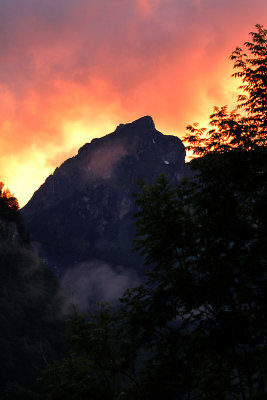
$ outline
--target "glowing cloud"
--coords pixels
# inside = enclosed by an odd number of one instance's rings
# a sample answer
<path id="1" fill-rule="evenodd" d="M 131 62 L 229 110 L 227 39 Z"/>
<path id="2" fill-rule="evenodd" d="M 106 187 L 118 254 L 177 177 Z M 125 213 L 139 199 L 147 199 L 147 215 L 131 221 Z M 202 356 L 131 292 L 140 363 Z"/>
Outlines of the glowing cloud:
<path id="1" fill-rule="evenodd" d="M 256 23 L 264 23 L 267 15 L 267 0 L 170 0 L 49 0 L 40 3 L 34 0 L 0 0 L 1 48 L 0 85 L 0 178 L 18 198 L 22 206 L 48 175 L 67 157 L 75 154 L 80 146 L 92 139 L 113 131 L 118 124 L 132 121 L 144 115 L 152 115 L 157 128 L 163 132 L 183 136 L 186 124 L 207 121 L 214 105 L 232 104 L 237 85 L 230 77 L 233 67 L 228 57 L 234 48 L 248 39 L 248 34 Z"/>

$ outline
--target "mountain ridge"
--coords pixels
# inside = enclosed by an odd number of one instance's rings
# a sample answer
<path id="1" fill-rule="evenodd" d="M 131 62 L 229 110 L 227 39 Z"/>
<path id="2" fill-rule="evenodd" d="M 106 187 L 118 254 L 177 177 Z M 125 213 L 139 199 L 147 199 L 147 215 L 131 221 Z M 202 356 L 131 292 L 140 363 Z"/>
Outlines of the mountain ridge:
<path id="1" fill-rule="evenodd" d="M 149 115 L 136 120 L 131 123 L 121 124 L 112 132 L 100 138 L 95 138 L 89 143 L 87 143 L 81 147 L 76 155 L 64 161 L 60 166 L 55 169 L 54 173 L 48 176 L 45 181 L 35 193 L 27 204 L 23 207 L 22 211 L 26 218 L 30 216 L 37 203 L 45 208 L 56 204 L 61 197 L 65 198 L 73 193 L 73 182 L 65 178 L 73 176 L 74 180 L 78 179 L 80 185 L 85 183 L 86 179 L 80 179 L 85 176 L 84 171 L 85 166 L 79 163 L 85 163 L 93 155 L 91 176 L 86 177 L 93 180 L 94 174 L 101 178 L 108 179 L 111 167 L 124 156 L 130 155 L 135 151 L 140 154 L 140 147 L 144 149 L 148 147 L 150 141 L 155 144 L 158 139 L 161 143 L 163 138 L 167 138 L 180 147 L 180 151 L 184 152 L 184 148 L 181 141 L 176 136 L 164 135 L 160 132 L 156 130 L 153 120 Z M 55 186 L 59 178 L 66 183 L 62 196 L 57 190 Z M 49 192 L 50 198 L 40 199 L 40 194 L 44 188 L 45 192 Z M 78 170 L 76 170 L 75 165 L 78 161 Z M 73 171 L 69 175 L 69 169 Z M 169 161 L 165 160 L 168 166 Z M 102 158 L 101 163 L 98 158 Z M 93 164 L 95 158 L 96 165 Z M 51 198 L 53 200 L 51 205 Z"/>

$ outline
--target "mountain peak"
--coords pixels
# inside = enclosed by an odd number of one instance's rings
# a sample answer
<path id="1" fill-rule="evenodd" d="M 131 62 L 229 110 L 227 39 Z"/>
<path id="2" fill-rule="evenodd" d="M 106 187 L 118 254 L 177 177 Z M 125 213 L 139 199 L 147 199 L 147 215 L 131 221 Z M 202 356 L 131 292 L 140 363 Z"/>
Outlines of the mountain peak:
<path id="1" fill-rule="evenodd" d="M 153 120 L 151 116 L 144 116 L 132 122 L 132 125 L 135 125 L 141 127 L 151 127 L 155 128 L 155 125 Z"/>
<path id="2" fill-rule="evenodd" d="M 122 124 L 118 125 L 115 131 L 116 132 L 126 128 L 131 128 L 135 131 L 141 132 L 150 130 L 155 129 L 155 125 L 153 120 L 151 116 L 144 116 L 130 123 Z"/>

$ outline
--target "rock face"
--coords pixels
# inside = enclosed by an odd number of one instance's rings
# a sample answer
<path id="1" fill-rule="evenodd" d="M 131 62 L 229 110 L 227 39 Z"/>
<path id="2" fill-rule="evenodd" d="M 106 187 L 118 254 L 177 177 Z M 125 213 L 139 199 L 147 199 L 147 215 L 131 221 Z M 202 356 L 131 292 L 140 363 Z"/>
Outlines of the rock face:
<path id="1" fill-rule="evenodd" d="M 82 270 L 85 275 L 89 276 L 96 264 L 99 272 L 99 264 L 108 266 L 108 272 L 112 273 L 118 269 L 124 268 L 127 272 L 126 281 L 136 280 L 132 275 L 134 271 L 142 269 L 142 259 L 131 251 L 135 232 L 135 222 L 133 216 L 135 212 L 133 193 L 138 190 L 137 182 L 140 178 L 150 183 L 162 172 L 167 174 L 171 182 L 175 183 L 185 175 L 185 150 L 180 138 L 164 135 L 155 129 L 154 123 L 151 117 L 147 116 L 128 124 L 120 124 L 114 132 L 99 139 L 95 139 L 81 147 L 77 155 L 67 160 L 48 177 L 43 185 L 35 193 L 32 198 L 22 210 L 32 239 L 39 247 L 41 255 L 46 261 L 49 267 L 64 281 L 67 273 L 69 281 L 75 281 L 74 270 Z"/>

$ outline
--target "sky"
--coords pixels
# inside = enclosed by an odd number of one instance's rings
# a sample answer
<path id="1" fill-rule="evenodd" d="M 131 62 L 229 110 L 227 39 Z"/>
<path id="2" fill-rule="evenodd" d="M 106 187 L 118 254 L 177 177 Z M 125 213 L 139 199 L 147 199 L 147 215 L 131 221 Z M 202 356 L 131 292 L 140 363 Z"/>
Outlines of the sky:
<path id="1" fill-rule="evenodd" d="M 146 115 L 151 115 L 159 131 L 181 137 L 185 134 L 186 126 L 195 122 L 206 125 L 214 106 L 234 105 L 236 99 L 238 82 L 232 78 L 232 62 L 229 57 L 236 46 L 242 46 L 257 23 L 265 25 L 267 17 L 267 0 L 40 0 L 0 0 L 0 178 L 18 199 L 21 207 L 25 204 L 44 181 L 65 159 L 75 155 L 80 147 L 94 138 L 110 133 L 121 123 L 127 123 Z"/>

